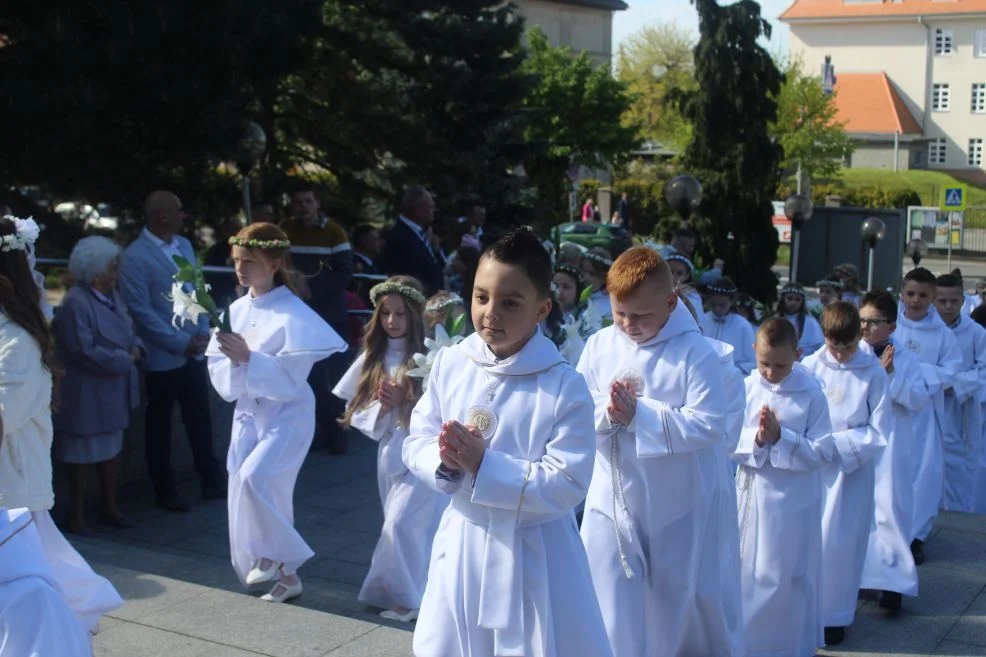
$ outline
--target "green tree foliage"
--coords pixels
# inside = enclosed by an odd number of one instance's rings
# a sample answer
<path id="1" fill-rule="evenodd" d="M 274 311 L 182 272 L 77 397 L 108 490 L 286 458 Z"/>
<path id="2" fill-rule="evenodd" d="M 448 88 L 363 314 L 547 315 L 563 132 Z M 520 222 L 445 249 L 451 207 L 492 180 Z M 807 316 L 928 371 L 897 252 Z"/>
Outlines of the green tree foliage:
<path id="1" fill-rule="evenodd" d="M 692 92 L 696 87 L 693 56 L 694 38 L 689 31 L 672 22 L 644 27 L 629 37 L 617 52 L 617 77 L 626 83 L 635 100 L 623 117 L 624 125 L 639 125 L 641 138 L 677 149 L 683 149 L 690 139 L 691 125 L 674 104 L 668 102 L 668 93 L 672 88 Z"/>
<path id="2" fill-rule="evenodd" d="M 806 74 L 800 60 L 794 60 L 786 66 L 785 81 L 777 97 L 777 119 L 771 129 L 771 134 L 782 145 L 784 156 L 780 166 L 786 171 L 796 170 L 800 162 L 805 179 L 811 180 L 836 176 L 845 158 L 852 153 L 853 145 L 842 124 L 837 119 L 837 111 L 833 96 L 824 93 L 819 77 Z"/>
<path id="3" fill-rule="evenodd" d="M 699 212 L 702 217 L 692 222 L 699 236 L 697 251 L 703 261 L 710 262 L 718 255 L 726 259 L 726 273 L 735 278 L 739 287 L 763 302 L 776 298 L 776 277 L 770 269 L 776 258 L 778 237 L 771 223 L 773 194 L 778 185 L 781 148 L 770 139 L 769 128 L 777 119 L 777 96 L 784 78 L 769 54 L 757 41 L 762 36 L 770 37 L 770 24 L 761 15 L 759 5 L 752 0 L 744 0 L 722 7 L 714 0 L 693 0 L 699 14 L 700 38 L 695 51 L 697 90 L 674 92 L 672 96 L 693 126 L 692 138 L 683 154 L 682 169 L 694 175 L 703 184 L 704 196 Z"/>
<path id="4" fill-rule="evenodd" d="M 621 118 L 633 103 L 626 84 L 614 78 L 606 67 L 597 66 L 587 53 L 573 54 L 570 49 L 551 46 L 541 29 L 535 28 L 528 31 L 528 57 L 522 70 L 538 78 L 538 84 L 526 98 L 524 104 L 529 113 L 526 140 L 537 149 L 523 160 L 525 171 L 537 190 L 536 215 L 541 221 L 553 224 L 563 220 L 567 212 L 568 171 L 573 165 L 591 168 L 603 168 L 620 163 L 638 143 L 637 127 L 622 125 Z"/>

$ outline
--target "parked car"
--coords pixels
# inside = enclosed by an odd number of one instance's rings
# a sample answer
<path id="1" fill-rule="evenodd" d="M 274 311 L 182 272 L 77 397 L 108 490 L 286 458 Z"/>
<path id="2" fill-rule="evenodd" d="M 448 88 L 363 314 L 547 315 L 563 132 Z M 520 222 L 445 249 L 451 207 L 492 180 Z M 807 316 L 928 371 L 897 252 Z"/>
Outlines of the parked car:
<path id="1" fill-rule="evenodd" d="M 614 255 L 618 254 L 632 246 L 632 238 L 629 232 L 621 226 L 592 222 L 569 222 L 551 228 L 551 238 L 553 242 L 571 242 L 587 248 L 602 246 L 610 250 Z"/>

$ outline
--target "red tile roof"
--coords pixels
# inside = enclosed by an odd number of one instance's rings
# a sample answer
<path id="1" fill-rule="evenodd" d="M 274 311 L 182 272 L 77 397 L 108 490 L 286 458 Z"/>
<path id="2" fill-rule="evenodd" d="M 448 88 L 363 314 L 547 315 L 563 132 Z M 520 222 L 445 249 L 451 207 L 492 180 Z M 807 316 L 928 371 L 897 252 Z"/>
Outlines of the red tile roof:
<path id="1" fill-rule="evenodd" d="M 922 131 L 921 126 L 908 109 L 893 84 L 885 73 L 837 73 L 834 99 L 837 110 L 837 120 L 845 125 L 846 131 L 850 133 L 907 134 L 920 135 Z"/>
<path id="2" fill-rule="evenodd" d="M 784 21 L 802 19 L 828 18 L 881 17 L 930 16 L 986 13 L 986 0 L 902 0 L 898 1 L 886 0 L 874 2 L 835 0 L 794 0 L 793 4 L 778 17 Z"/>

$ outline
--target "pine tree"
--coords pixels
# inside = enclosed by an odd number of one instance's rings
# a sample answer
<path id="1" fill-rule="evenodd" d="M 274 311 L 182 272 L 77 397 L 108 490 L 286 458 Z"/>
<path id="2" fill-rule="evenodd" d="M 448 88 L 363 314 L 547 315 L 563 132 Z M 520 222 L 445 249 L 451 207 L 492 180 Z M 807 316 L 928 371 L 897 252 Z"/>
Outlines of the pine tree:
<path id="1" fill-rule="evenodd" d="M 777 119 L 777 96 L 784 78 L 769 54 L 757 41 L 762 36 L 770 38 L 770 24 L 761 15 L 760 6 L 752 0 L 745 0 L 721 7 L 716 0 L 693 0 L 699 13 L 700 38 L 695 50 L 695 74 L 698 89 L 675 93 L 675 101 L 693 126 L 692 138 L 683 155 L 681 169 L 697 177 L 703 186 L 703 200 L 698 212 L 702 218 L 694 224 L 699 237 L 697 250 L 703 261 L 708 262 L 719 255 L 726 260 L 726 273 L 735 279 L 739 287 L 761 301 L 768 302 L 776 297 L 777 279 L 771 268 L 775 261 L 778 239 L 771 222 L 773 193 L 777 187 L 782 150 L 770 137 L 770 127 Z"/>

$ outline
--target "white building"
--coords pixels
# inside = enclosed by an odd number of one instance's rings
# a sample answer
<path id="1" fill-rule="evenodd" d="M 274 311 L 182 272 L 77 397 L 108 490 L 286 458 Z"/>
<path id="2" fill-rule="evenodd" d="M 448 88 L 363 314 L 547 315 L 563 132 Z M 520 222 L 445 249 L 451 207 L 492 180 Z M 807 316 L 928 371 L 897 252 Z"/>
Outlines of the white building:
<path id="1" fill-rule="evenodd" d="M 850 74 L 841 99 L 837 97 L 841 120 L 846 122 L 851 134 L 853 122 L 891 131 L 853 135 L 863 148 L 851 166 L 893 166 L 895 152 L 899 167 L 984 171 L 984 141 L 986 137 L 986 0 L 796 0 L 779 18 L 790 26 L 790 56 L 801 58 L 810 69 L 820 68 L 825 56 L 831 56 L 838 76 Z"/>
<path id="2" fill-rule="evenodd" d="M 601 64 L 610 65 L 613 51 L 612 25 L 614 12 L 627 9 L 627 5 L 620 0 L 514 0 L 521 14 L 525 17 L 527 26 L 539 26 L 545 34 L 552 45 L 569 47 L 576 51 L 585 51 Z"/>

